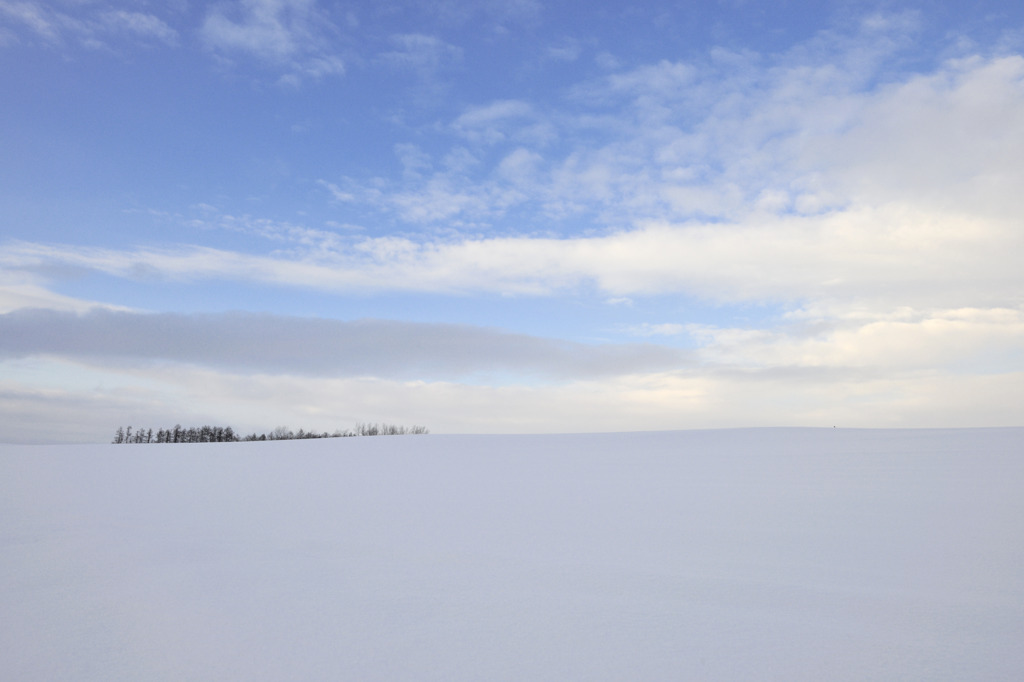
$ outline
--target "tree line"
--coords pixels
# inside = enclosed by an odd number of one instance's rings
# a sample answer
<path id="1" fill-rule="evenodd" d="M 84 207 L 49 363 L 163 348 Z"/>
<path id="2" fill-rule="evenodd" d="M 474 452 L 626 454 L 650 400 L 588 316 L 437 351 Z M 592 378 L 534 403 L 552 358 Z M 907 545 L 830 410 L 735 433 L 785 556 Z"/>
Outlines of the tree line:
<path id="1" fill-rule="evenodd" d="M 429 433 L 428 428 L 421 426 L 404 426 L 382 423 L 359 423 L 351 430 L 336 430 L 331 433 L 300 429 L 296 433 L 285 426 L 280 426 L 268 433 L 252 433 L 241 437 L 229 426 L 222 427 L 208 425 L 184 428 L 179 424 L 170 429 L 159 428 L 155 433 L 151 428 L 133 430 L 132 426 L 118 427 L 112 442 L 116 444 L 180 443 L 230 442 L 249 441 L 263 441 L 343 437 L 387 435 L 416 435 Z"/>

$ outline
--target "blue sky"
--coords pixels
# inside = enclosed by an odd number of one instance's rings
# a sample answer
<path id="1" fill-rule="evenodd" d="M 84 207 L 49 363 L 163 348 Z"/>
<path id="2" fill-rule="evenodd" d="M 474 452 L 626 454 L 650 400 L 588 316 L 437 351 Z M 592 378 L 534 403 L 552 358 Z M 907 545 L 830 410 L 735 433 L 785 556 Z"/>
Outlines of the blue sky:
<path id="1" fill-rule="evenodd" d="M 124 2 L 0 0 L 0 440 L 106 440 L 118 424 L 222 423 L 244 431 L 285 425 L 329 431 L 362 420 L 425 424 L 436 432 L 592 431 L 770 425 L 931 426 L 1019 425 L 1024 395 L 1024 198 L 1024 7 L 1002 2 L 866 3 L 713 2 L 620 4 L 517 2 L 320 3 L 307 0 Z"/>

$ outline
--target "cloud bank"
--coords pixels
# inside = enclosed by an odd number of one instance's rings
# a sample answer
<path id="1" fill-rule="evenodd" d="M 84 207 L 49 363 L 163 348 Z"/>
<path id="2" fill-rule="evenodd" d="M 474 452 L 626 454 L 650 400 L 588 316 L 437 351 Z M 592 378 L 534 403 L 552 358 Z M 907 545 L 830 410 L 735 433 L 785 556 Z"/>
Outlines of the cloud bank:
<path id="1" fill-rule="evenodd" d="M 677 350 L 645 344 L 584 345 L 465 325 L 433 324 L 378 320 L 345 321 L 238 312 L 212 315 L 146 314 L 98 309 L 79 314 L 28 308 L 0 316 L 0 358 L 53 356 L 80 361 L 164 362 L 201 365 L 222 371 L 348 377 L 369 377 L 409 379 L 468 379 L 476 375 L 503 376 L 514 381 L 588 379 L 675 368 L 683 364 L 685 356 Z"/>

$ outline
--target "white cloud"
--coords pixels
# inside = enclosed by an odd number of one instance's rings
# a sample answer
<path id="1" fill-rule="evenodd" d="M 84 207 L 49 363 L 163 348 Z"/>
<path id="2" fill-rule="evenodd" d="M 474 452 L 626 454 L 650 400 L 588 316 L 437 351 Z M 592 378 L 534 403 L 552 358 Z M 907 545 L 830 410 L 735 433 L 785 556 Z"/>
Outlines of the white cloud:
<path id="1" fill-rule="evenodd" d="M 503 141 L 515 135 L 517 129 L 521 129 L 528 120 L 535 118 L 531 104 L 518 100 L 499 100 L 483 106 L 472 107 L 457 117 L 451 124 L 453 129 L 460 135 L 471 141 L 493 144 Z"/>
<path id="2" fill-rule="evenodd" d="M 60 41 L 60 23 L 64 23 L 65 16 L 49 11 L 39 3 L 35 2 L 11 0 L 0 0 L 0 12 L 10 20 L 28 28 L 34 33 L 48 42 L 54 43 Z"/>
<path id="3" fill-rule="evenodd" d="M 691 95 L 689 87 L 698 76 L 698 70 L 690 64 L 663 60 L 655 64 L 642 66 L 630 71 L 610 75 L 602 86 L 591 91 L 592 96 L 604 96 L 625 94 L 637 100 L 637 105 L 653 105 L 657 102 L 666 101 L 676 101 L 688 99 Z"/>
<path id="4" fill-rule="evenodd" d="M 22 309 L 31 308 L 82 313 L 98 308 L 118 310 L 126 310 L 125 308 L 76 298 L 55 293 L 47 288 L 45 279 L 26 272 L 7 271 L 0 273 L 0 315 Z"/>
<path id="5" fill-rule="evenodd" d="M 320 252 L 332 252 L 342 248 L 345 243 L 337 233 L 327 230 L 316 229 L 287 222 L 255 217 L 245 214 L 238 216 L 219 212 L 215 207 L 208 207 L 203 210 L 202 217 L 188 220 L 189 226 L 207 229 L 227 230 L 258 237 L 285 245 L 285 252 L 309 254 Z M 278 250 L 277 256 L 284 255 Z"/>
<path id="6" fill-rule="evenodd" d="M 715 51 L 703 64 L 665 61 L 617 72 L 574 88 L 561 110 L 548 106 L 543 112 L 524 100 L 499 100 L 466 108 L 446 129 L 454 143 L 490 146 L 499 150 L 462 178 L 444 177 L 443 184 L 463 197 L 446 212 L 411 210 L 418 193 L 430 204 L 437 194 L 382 183 L 353 194 L 408 217 L 477 226 L 483 219 L 499 227 L 506 208 L 522 208 L 534 223 L 556 232 L 563 223 L 581 218 L 610 226 L 632 225 L 644 220 L 742 220 L 751 213 L 821 213 L 854 204 L 964 200 L 959 209 L 1019 203 L 1013 188 L 1020 181 L 1021 107 L 1020 57 L 974 58 L 946 62 L 927 75 L 898 76 L 883 73 L 888 60 L 901 46 L 905 21 L 871 23 L 860 33 L 840 39 L 831 34 L 772 58 Z M 519 149 L 543 160 L 534 164 L 536 182 L 515 188 L 501 160 Z M 493 211 L 495 196 L 513 203 Z M 418 179 L 426 186 L 433 179 L 425 174 Z"/>
<path id="7" fill-rule="evenodd" d="M 141 41 L 155 40 L 170 45 L 176 45 L 178 41 L 178 32 L 159 17 L 154 14 L 122 9 L 112 9 L 87 3 L 68 3 L 60 10 L 51 4 L 26 0 L 0 0 L 0 20 L 5 17 L 17 27 L 28 29 L 31 35 L 50 45 L 60 46 L 70 42 L 76 42 L 88 48 L 109 47 L 120 37 L 128 36 Z"/>
<path id="8" fill-rule="evenodd" d="M 379 62 L 402 74 L 412 75 L 414 85 L 407 93 L 407 100 L 415 106 L 431 108 L 438 105 L 453 84 L 449 76 L 453 68 L 461 62 L 463 54 L 462 48 L 447 42 L 435 36 L 419 33 L 392 34 L 389 39 L 393 49 L 380 53 L 377 58 Z"/>
<path id="9" fill-rule="evenodd" d="M 496 121 L 505 119 L 527 117 L 533 115 L 532 106 L 527 102 L 519 100 L 498 100 L 487 105 L 471 108 L 456 119 L 453 125 L 458 129 L 476 127 L 483 125 L 488 125 Z"/>
<path id="10" fill-rule="evenodd" d="M 627 329 L 628 333 L 634 336 L 644 337 L 665 336 L 679 336 L 687 332 L 687 326 L 679 323 L 644 323 L 646 324 L 632 326 Z"/>
<path id="11" fill-rule="evenodd" d="M 543 164 L 543 158 L 540 154 L 525 148 L 520 147 L 507 154 L 497 166 L 496 173 L 499 177 L 508 182 L 513 186 L 521 188 L 526 187 L 532 189 L 538 181 L 540 176 L 539 171 Z"/>
<path id="12" fill-rule="evenodd" d="M 840 423 L 846 425 L 936 425 L 941 417 L 959 425 L 1012 424 L 1006 404 L 1024 367 L 1024 310 L 1020 305 L 1022 236 L 1015 224 L 894 206 L 818 215 L 764 219 L 741 225 L 655 223 L 635 230 L 577 239 L 504 238 L 418 243 L 400 237 L 355 239 L 341 252 L 323 251 L 289 259 L 198 249 L 129 252 L 16 244 L 0 249 L 0 262 L 9 273 L 62 266 L 84 267 L 131 279 L 140 271 L 173 279 L 222 278 L 341 291 L 387 290 L 492 292 L 549 295 L 592 284 L 616 303 L 651 294 L 679 293 L 723 300 L 759 302 L 769 298 L 786 301 L 791 312 L 761 328 L 721 328 L 668 319 L 632 331 L 647 336 L 687 334 L 698 345 L 688 369 L 551 389 L 483 388 L 443 383 L 416 384 L 412 392 L 422 396 L 443 394 L 453 409 L 469 409 L 460 401 L 518 408 L 531 400 L 559 401 L 560 420 L 528 408 L 512 421 L 492 420 L 489 429 L 556 430 L 560 428 L 668 428 L 703 425 Z M 415 362 L 424 349 L 397 352 L 393 344 L 367 344 L 385 355 L 366 365 L 375 376 L 372 390 L 397 391 L 386 362 Z M 563 352 L 553 347 L 508 366 L 498 357 L 480 356 L 477 370 L 529 374 L 529 366 L 574 366 L 572 362 L 542 358 Z M 471 408 L 460 418 L 437 419 L 452 430 L 482 429 Z M 176 342 L 174 361 L 189 362 L 188 343 Z M 42 339 L 86 339 L 87 334 L 43 333 Z M 321 332 L 302 333 L 304 323 L 295 325 L 300 339 L 329 338 Z M 318 353 L 286 355 L 327 366 Z M 417 346 L 416 329 L 394 335 Z M 273 332 L 246 335 L 269 343 Z M 759 411 L 755 400 L 765 400 L 775 407 Z M 684 417 L 668 407 L 690 405 Z M 437 328 L 441 338 L 455 338 L 449 330 Z M 413 366 L 408 376 L 429 376 Z M 475 354 L 459 351 L 460 363 Z M 107 333 L 102 339 L 134 337 Z M 955 395 L 931 395 L 941 388 Z M 532 348 L 513 340 L 511 347 Z M 230 351 L 237 362 L 246 356 Z"/>
<path id="13" fill-rule="evenodd" d="M 393 35 L 390 40 L 396 49 L 382 54 L 382 59 L 397 66 L 411 69 L 425 76 L 434 74 L 445 64 L 460 59 L 462 54 L 461 49 L 434 36 L 414 33 Z"/>
<path id="14" fill-rule="evenodd" d="M 303 80 L 316 80 L 345 73 L 345 62 L 335 45 L 338 31 L 328 12 L 320 8 L 315 0 L 226 0 L 209 5 L 197 32 L 204 44 L 222 58 L 252 57 L 279 74 L 279 83 L 298 86 Z M 139 10 L 138 3 L 95 3 L 69 2 L 58 8 L 46 3 L 29 0 L 0 0 L 0 21 L 4 20 L 19 33 L 52 46 L 63 46 L 76 43 L 89 48 L 115 48 L 126 39 L 144 43 L 160 43 L 175 46 L 181 42 L 179 30 L 170 23 L 171 19 L 181 20 L 183 7 L 162 7 L 163 16 Z"/>
<path id="15" fill-rule="evenodd" d="M 1020 55 L 986 60 L 977 57 L 949 62 L 937 72 L 889 86 L 864 103 L 860 114 L 843 135 L 822 140 L 804 152 L 806 165 L 827 169 L 838 193 L 864 201 L 911 201 L 983 215 L 1010 218 L 1020 213 L 1020 195 L 1011 189 L 1024 184 L 1024 115 L 1024 59 Z"/>
<path id="16" fill-rule="evenodd" d="M 344 190 L 336 184 L 328 182 L 324 180 L 318 180 L 317 183 L 328 190 L 335 201 L 344 202 L 354 201 L 356 198 L 355 194 Z"/>
<path id="17" fill-rule="evenodd" d="M 304 77 L 316 79 L 344 73 L 344 61 L 333 45 L 332 40 L 337 29 L 327 13 L 319 8 L 314 0 L 239 0 L 215 4 L 204 18 L 201 34 L 207 46 L 223 55 L 245 55 L 254 57 L 273 68 L 284 71 L 280 82 L 292 85 L 298 84 Z"/>
<path id="18" fill-rule="evenodd" d="M 690 324 L 685 329 L 701 346 L 698 356 L 707 363 L 752 369 L 781 368 L 820 368 L 867 369 L 878 372 L 928 370 L 939 368 L 958 373 L 986 373 L 1024 370 L 1024 310 L 1007 308 L 918 310 L 903 308 L 884 313 L 860 310 L 832 311 L 831 315 L 810 314 L 800 315 L 798 324 L 770 329 L 724 329 Z"/>
<path id="19" fill-rule="evenodd" d="M 284 60 L 299 52 L 304 37 L 308 35 L 308 17 L 314 6 L 306 0 L 285 1 L 277 0 L 243 0 L 238 3 L 221 5 L 211 10 L 204 21 L 203 28 L 204 37 L 211 46 L 221 49 L 250 52 L 267 59 Z M 236 15 L 238 19 L 232 18 L 229 13 Z"/>
<path id="20" fill-rule="evenodd" d="M 754 216 L 741 223 L 648 223 L 635 229 L 575 238 L 507 237 L 420 241 L 399 237 L 365 238 L 342 243 L 339 235 L 291 226 L 276 235 L 310 247 L 287 258 L 245 254 L 201 247 L 125 251 L 16 243 L 0 248 L 0 262 L 9 268 L 27 269 L 52 264 L 72 265 L 129 278 L 138 268 L 173 279 L 238 279 L 340 292 L 366 290 L 556 294 L 591 285 L 613 297 L 678 293 L 719 301 L 868 301 L 887 309 L 907 304 L 915 307 L 1001 305 L 1015 302 L 1023 282 L 1017 256 L 1024 248 L 1024 235 L 1013 222 L 893 204 L 870 208 L 862 207 L 812 216 Z M 436 212 L 456 213 L 458 202 L 478 200 L 436 185 Z M 424 211 L 432 205 L 417 197 L 408 210 Z M 262 222 L 243 223 L 246 229 L 262 229 Z"/>
<path id="21" fill-rule="evenodd" d="M 597 54 L 594 59 L 596 65 L 602 69 L 609 71 L 621 68 L 621 63 L 619 59 L 612 54 L 606 51 L 602 51 Z"/>
<path id="22" fill-rule="evenodd" d="M 593 286 L 610 297 L 679 293 L 723 301 L 778 301 L 794 307 L 830 302 L 866 306 L 879 315 L 906 305 L 921 310 L 1016 307 L 1023 282 L 1017 255 L 1024 252 L 1019 216 L 1024 214 L 1024 116 L 1024 57 L 964 58 L 943 63 L 930 73 L 894 79 L 876 89 L 868 77 L 891 47 L 876 35 L 834 58 L 859 64 L 852 76 L 832 63 L 809 64 L 790 54 L 778 65 L 758 66 L 752 57 L 739 55 L 740 69 L 730 80 L 667 61 L 604 80 L 606 102 L 624 94 L 636 117 L 551 116 L 577 142 L 564 156 L 512 139 L 513 123 L 537 113 L 527 103 L 509 100 L 467 109 L 450 127 L 465 139 L 470 130 L 500 150 L 455 173 L 424 160 L 409 183 L 395 189 L 379 182 L 370 193 L 353 183 L 347 195 L 393 213 L 407 223 L 490 229 L 515 236 L 406 240 L 395 260 L 381 259 L 370 240 L 356 248 L 367 259 L 348 259 L 337 266 L 367 287 L 375 279 L 395 288 L 549 294 Z M 561 223 L 591 217 L 591 234 L 558 239 L 521 236 L 558 233 Z M 688 98 L 700 105 L 676 111 L 670 105 Z"/>
<path id="23" fill-rule="evenodd" d="M 178 33 L 162 20 L 152 15 L 138 12 L 132 12 L 121 10 L 105 12 L 100 19 L 113 31 L 123 31 L 143 37 L 152 37 L 170 45 L 176 44 L 178 39 Z"/>
<path id="24" fill-rule="evenodd" d="M 569 39 L 564 41 L 560 44 L 548 47 L 545 53 L 547 58 L 559 61 L 572 62 L 576 61 L 580 56 L 582 49 L 578 41 Z"/>
<path id="25" fill-rule="evenodd" d="M 539 16 L 543 8 L 539 0 L 478 0 L 474 2 L 453 2 L 445 0 L 438 2 L 422 3 L 417 0 L 411 3 L 419 10 L 437 18 L 444 26 L 463 26 L 472 22 L 478 22 L 479 30 L 491 33 L 503 34 L 508 32 L 511 26 L 531 23 Z"/>

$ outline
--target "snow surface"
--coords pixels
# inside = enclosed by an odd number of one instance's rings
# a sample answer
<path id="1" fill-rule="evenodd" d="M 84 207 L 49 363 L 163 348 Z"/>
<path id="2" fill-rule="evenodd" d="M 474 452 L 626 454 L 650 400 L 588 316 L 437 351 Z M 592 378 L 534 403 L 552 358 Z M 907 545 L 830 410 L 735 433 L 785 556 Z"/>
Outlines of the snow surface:
<path id="1" fill-rule="evenodd" d="M 1024 680 L 1024 429 L 904 430 L 752 429 L 655 433 L 522 436 L 414 436 L 199 445 L 0 446 L 0 678 L 17 680 Z"/>

